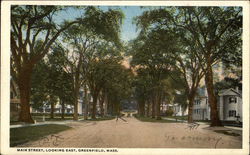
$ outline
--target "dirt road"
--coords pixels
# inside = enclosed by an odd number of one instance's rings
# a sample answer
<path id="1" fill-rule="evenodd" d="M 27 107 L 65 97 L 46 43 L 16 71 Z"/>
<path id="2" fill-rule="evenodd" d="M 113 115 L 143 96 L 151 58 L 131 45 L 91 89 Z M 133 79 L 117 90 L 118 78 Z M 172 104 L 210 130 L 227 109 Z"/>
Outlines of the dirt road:
<path id="1" fill-rule="evenodd" d="M 29 147 L 65 147 L 88 148 L 110 148 L 108 147 L 117 148 L 242 148 L 241 136 L 233 136 L 227 135 L 220 133 L 216 133 L 212 130 L 223 130 L 227 129 L 222 127 L 218 128 L 211 128 L 206 125 L 201 125 L 196 129 L 189 129 L 186 123 L 161 123 L 141 122 L 134 118 L 124 118 L 128 121 L 126 123 L 120 119 L 116 122 L 116 120 L 99 121 L 79 122 L 72 122 L 66 125 L 73 127 L 72 129 L 59 133 L 55 135 L 50 135 L 37 141 L 27 143 L 20 146 Z"/>

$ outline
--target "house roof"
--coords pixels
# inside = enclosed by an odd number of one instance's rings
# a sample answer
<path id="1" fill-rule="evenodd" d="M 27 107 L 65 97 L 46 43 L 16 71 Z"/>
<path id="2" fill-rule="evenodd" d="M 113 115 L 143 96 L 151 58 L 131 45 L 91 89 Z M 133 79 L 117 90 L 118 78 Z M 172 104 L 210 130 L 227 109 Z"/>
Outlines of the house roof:
<path id="1" fill-rule="evenodd" d="M 242 96 L 241 92 L 239 92 L 232 88 L 228 88 L 230 89 L 221 90 L 218 94 L 220 96 L 230 96 L 228 95 L 232 96 L 230 95 L 235 96 L 240 96 L 241 97 Z"/>

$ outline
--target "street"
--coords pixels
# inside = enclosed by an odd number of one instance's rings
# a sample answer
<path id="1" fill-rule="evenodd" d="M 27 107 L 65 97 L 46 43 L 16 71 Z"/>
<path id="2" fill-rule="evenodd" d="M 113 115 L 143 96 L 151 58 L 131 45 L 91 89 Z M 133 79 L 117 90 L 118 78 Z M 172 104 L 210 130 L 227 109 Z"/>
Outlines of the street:
<path id="1" fill-rule="evenodd" d="M 212 128 L 205 124 L 201 124 L 196 128 L 189 128 L 188 123 L 166 123 L 144 122 L 139 121 L 133 117 L 123 117 L 127 122 L 120 119 L 116 120 L 98 121 L 91 121 L 83 122 L 85 121 L 72 122 L 66 123 L 73 128 L 54 135 L 50 135 L 33 142 L 29 142 L 17 147 L 65 147 L 88 148 L 241 148 L 242 143 L 241 140 L 241 136 L 226 135 L 222 133 L 217 133 L 213 130 L 222 131 L 230 130 L 224 127 L 214 127 Z"/>

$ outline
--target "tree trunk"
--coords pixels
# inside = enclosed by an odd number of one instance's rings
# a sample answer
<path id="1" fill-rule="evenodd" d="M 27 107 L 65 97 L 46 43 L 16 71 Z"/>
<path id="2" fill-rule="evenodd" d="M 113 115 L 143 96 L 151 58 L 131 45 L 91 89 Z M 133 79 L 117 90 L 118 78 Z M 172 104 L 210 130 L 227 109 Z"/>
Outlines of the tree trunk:
<path id="1" fill-rule="evenodd" d="M 88 96 L 87 87 L 85 84 L 84 89 L 84 99 L 85 109 L 84 116 L 84 120 L 87 120 L 88 118 L 88 107 L 89 101 Z"/>
<path id="2" fill-rule="evenodd" d="M 53 100 L 53 96 L 51 99 L 53 101 L 49 101 L 51 102 L 51 111 L 50 118 L 53 119 L 54 117 L 54 108 L 55 104 Z"/>
<path id="3" fill-rule="evenodd" d="M 146 113 L 145 116 L 148 117 L 149 117 L 149 111 L 150 107 L 149 109 L 150 105 L 149 102 L 145 102 L 148 103 L 145 105 L 147 105 L 146 109 Z"/>
<path id="4" fill-rule="evenodd" d="M 62 108 L 61 111 L 62 109 L 61 114 L 61 118 L 64 119 L 65 109 L 65 105 L 63 100 L 61 100 L 61 104 Z"/>
<path id="5" fill-rule="evenodd" d="M 78 103 L 79 89 L 80 89 L 77 81 L 75 85 L 74 96 L 74 109 L 73 120 L 78 120 Z"/>
<path id="6" fill-rule="evenodd" d="M 161 120 L 160 106 L 161 104 L 161 94 L 158 94 L 156 100 L 156 120 Z"/>
<path id="7" fill-rule="evenodd" d="M 98 94 L 94 93 L 93 96 L 93 101 L 92 114 L 92 119 L 96 119 L 96 108 L 97 102 Z"/>
<path id="8" fill-rule="evenodd" d="M 28 123 L 34 123 L 34 121 L 31 116 L 30 109 L 30 94 L 31 74 L 32 68 L 28 68 L 30 69 L 25 70 L 22 72 L 20 72 L 20 75 L 18 79 L 18 85 L 20 93 L 20 111 L 18 121 Z"/>
<path id="9" fill-rule="evenodd" d="M 145 100 L 143 100 L 141 108 L 142 114 L 142 116 L 145 116 Z"/>
<path id="10" fill-rule="evenodd" d="M 188 106 L 188 123 L 193 123 L 193 108 L 195 96 L 195 91 L 193 90 L 192 89 L 188 97 L 188 103 L 189 101 Z"/>
<path id="11" fill-rule="evenodd" d="M 111 110 L 111 115 L 115 115 L 116 114 L 115 111 L 114 103 L 111 101 L 110 100 Z"/>
<path id="12" fill-rule="evenodd" d="M 107 93 L 105 93 L 104 101 L 105 105 L 104 110 L 104 115 L 107 115 L 108 111 L 108 102 Z"/>
<path id="13" fill-rule="evenodd" d="M 73 101 L 75 102 L 74 105 L 74 109 L 73 120 L 78 120 L 78 100 Z"/>
<path id="14" fill-rule="evenodd" d="M 214 92 L 213 79 L 213 74 L 212 70 L 211 63 L 210 64 L 208 60 L 207 66 L 207 70 L 205 76 L 205 81 L 207 89 L 208 97 L 208 102 L 210 106 L 211 110 L 210 116 L 211 120 L 211 125 L 209 126 L 222 126 L 221 122 L 219 118 L 217 107 L 217 100 Z"/>
<path id="15" fill-rule="evenodd" d="M 145 112 L 145 103 L 144 99 L 140 99 L 138 105 L 138 111 L 139 109 L 138 113 L 139 111 L 139 115 L 140 117 L 144 116 Z"/>
<path id="16" fill-rule="evenodd" d="M 156 103 L 155 98 L 154 96 L 152 99 L 152 107 L 151 105 L 152 113 L 151 118 L 155 118 L 155 101 Z"/>
<path id="17" fill-rule="evenodd" d="M 101 117 L 105 116 L 104 115 L 104 103 L 105 95 L 103 94 L 101 94 L 99 99 L 100 109 L 101 113 Z"/>
<path id="18" fill-rule="evenodd" d="M 111 109 L 112 107 L 109 97 L 107 97 L 107 106 L 108 114 L 111 115 L 112 115 L 111 111 L 113 110 Z"/>

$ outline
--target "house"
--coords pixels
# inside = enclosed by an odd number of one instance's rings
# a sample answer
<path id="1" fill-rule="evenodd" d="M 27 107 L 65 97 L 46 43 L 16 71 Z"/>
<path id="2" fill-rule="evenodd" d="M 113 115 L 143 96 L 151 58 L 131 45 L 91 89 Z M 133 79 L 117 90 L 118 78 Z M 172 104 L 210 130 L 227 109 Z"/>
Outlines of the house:
<path id="1" fill-rule="evenodd" d="M 11 120 L 16 120 L 18 116 L 20 109 L 20 101 L 18 88 L 16 83 L 11 79 L 10 82 L 10 116 Z"/>
<path id="2" fill-rule="evenodd" d="M 188 110 L 187 108 L 185 109 L 180 105 L 178 103 L 172 104 L 166 104 L 164 101 L 163 104 L 161 106 L 161 111 L 163 114 L 166 113 L 167 110 L 170 109 L 173 111 L 173 116 L 186 116 L 188 114 Z"/>
<path id="3" fill-rule="evenodd" d="M 218 97 L 218 106 L 219 116 L 221 120 L 230 121 L 241 121 L 242 123 L 242 97 L 241 93 L 238 89 L 234 89 L 230 88 L 230 89 L 223 90 L 219 92 Z"/>
<path id="4" fill-rule="evenodd" d="M 83 89 L 80 89 L 79 93 L 78 106 L 78 113 L 79 115 L 83 115 L 84 111 L 84 94 Z M 32 112 L 35 113 L 50 113 L 51 109 L 51 105 L 49 103 L 45 102 L 44 102 L 43 106 L 42 106 L 39 108 L 38 109 L 32 108 Z M 69 104 L 65 104 L 65 109 L 64 113 L 67 114 L 73 114 L 74 112 L 74 106 Z M 62 106 L 59 102 L 59 98 L 58 100 L 54 106 L 54 113 L 61 113 L 62 111 Z M 92 97 L 90 101 L 91 103 L 92 99 Z"/>
<path id="5" fill-rule="evenodd" d="M 184 107 L 180 105 L 176 103 L 177 104 L 173 104 L 173 108 L 174 114 L 172 115 L 177 116 L 184 116 L 188 115 L 188 108 L 184 109 L 186 108 L 182 108 Z"/>
<path id="6" fill-rule="evenodd" d="M 220 120 L 225 121 L 242 121 L 242 97 L 241 92 L 237 89 L 230 88 L 230 89 L 223 90 L 219 91 L 217 98 L 217 107 L 219 112 L 219 116 Z M 205 92 L 205 93 L 197 95 L 195 99 L 193 109 L 193 120 L 210 120 L 210 114 L 211 110 L 209 105 L 208 103 L 208 99 L 206 91 Z"/>
<path id="7" fill-rule="evenodd" d="M 210 107 L 208 103 L 208 97 L 203 95 L 201 96 L 199 96 L 195 98 L 193 108 L 193 120 L 210 120 Z"/>
<path id="8" fill-rule="evenodd" d="M 160 106 L 160 111 L 163 113 L 167 113 L 165 112 L 169 109 L 173 109 L 173 104 L 169 104 L 165 102 L 163 102 Z"/>

